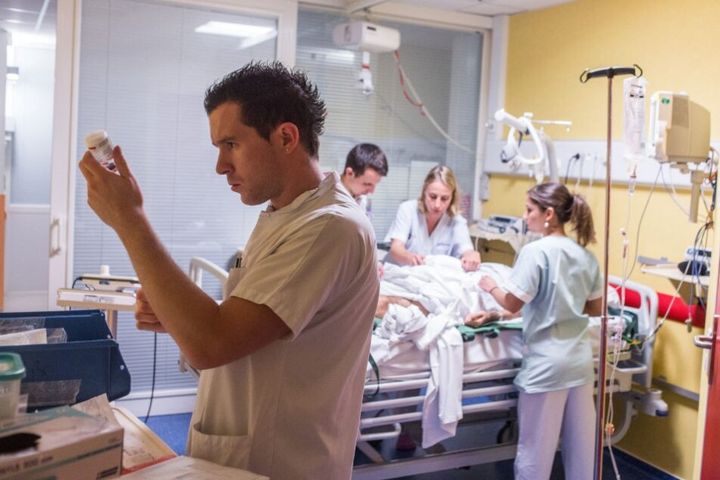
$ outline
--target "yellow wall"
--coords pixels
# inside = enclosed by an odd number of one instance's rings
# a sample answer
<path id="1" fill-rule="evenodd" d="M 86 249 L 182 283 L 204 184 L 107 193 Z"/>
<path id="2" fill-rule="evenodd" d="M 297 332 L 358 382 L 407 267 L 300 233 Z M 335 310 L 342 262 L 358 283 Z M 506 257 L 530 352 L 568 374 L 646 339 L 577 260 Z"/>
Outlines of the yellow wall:
<path id="1" fill-rule="evenodd" d="M 604 140 L 606 131 L 607 79 L 596 79 L 582 85 L 577 78 L 585 68 L 639 64 L 648 80 L 648 96 L 658 90 L 687 91 L 692 99 L 710 110 L 711 114 L 720 115 L 720 89 L 716 87 L 720 72 L 720 62 L 716 49 L 720 42 L 720 29 L 715 25 L 720 16 L 720 2 L 713 0 L 636 0 L 577 0 L 572 3 L 541 11 L 512 16 L 510 22 L 505 109 L 510 112 L 533 112 L 536 118 L 573 120 L 571 132 L 552 131 L 555 140 L 576 139 Z M 626 186 L 617 184 L 612 189 L 609 268 L 611 274 L 621 275 L 623 270 L 619 229 L 627 225 L 631 246 L 630 255 L 663 256 L 680 261 L 686 247 L 691 245 L 700 223 L 691 224 L 660 183 L 655 190 L 643 220 L 637 252 L 634 247 L 641 213 L 650 192 L 649 186 L 640 186 L 629 202 Z M 697 403 L 666 392 L 664 396 L 670 407 L 670 416 L 665 418 L 639 416 L 619 447 L 680 478 L 692 477 L 697 415 Z M 661 330 L 657 339 L 653 375 L 665 377 L 667 381 L 694 392 L 700 390 L 701 352 L 692 345 L 692 336 L 703 333 L 698 328 L 688 332 L 683 324 L 669 321 Z M 525 178 L 493 175 L 490 184 L 490 200 L 482 207 L 485 214 L 521 215 L 525 192 L 532 184 Z M 593 207 L 598 235 L 602 238 L 604 216 L 604 185 L 596 180 L 592 188 L 584 181 L 580 189 Z M 674 286 L 667 280 L 641 273 L 637 264 L 630 278 L 665 293 L 674 293 Z M 613 137 L 622 139 L 622 80 L 614 82 Z M 677 200 L 687 208 L 689 204 L 689 191 L 680 189 Z M 712 138 L 720 138 L 720 122 L 715 121 L 712 130 Z M 603 247 L 599 244 L 592 248 L 602 262 Z"/>
<path id="2" fill-rule="evenodd" d="M 594 139 L 605 138 L 607 100 L 607 80 L 597 78 L 583 85 L 578 79 L 584 69 L 618 65 L 638 64 L 643 68 L 650 93 L 659 90 L 686 91 L 691 99 L 713 112 L 720 112 L 720 89 L 716 88 L 720 72 L 720 62 L 717 47 L 720 43 L 720 28 L 716 25 L 720 15 L 720 2 L 713 0 L 577 0 L 568 4 L 545 10 L 513 16 L 510 21 L 505 109 L 510 112 L 534 112 L 536 118 L 569 119 L 574 122 L 570 133 L 553 132 L 554 138 Z M 619 138 L 622 131 L 622 83 L 618 78 L 614 90 L 614 137 Z M 720 122 L 715 121 L 712 130 L 714 139 L 720 138 Z"/>

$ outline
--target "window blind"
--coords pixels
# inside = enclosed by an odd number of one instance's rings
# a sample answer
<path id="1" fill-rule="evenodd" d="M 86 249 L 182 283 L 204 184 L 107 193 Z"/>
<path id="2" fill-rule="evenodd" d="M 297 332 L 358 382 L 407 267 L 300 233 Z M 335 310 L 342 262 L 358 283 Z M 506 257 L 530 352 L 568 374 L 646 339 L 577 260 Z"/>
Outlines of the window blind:
<path id="1" fill-rule="evenodd" d="M 389 161 L 389 175 L 380 182 L 372 199 L 372 221 L 379 241 L 384 238 L 401 202 L 419 196 L 425 176 L 432 165 L 443 164 L 450 166 L 457 176 L 465 209 L 469 209 L 473 192 L 475 169 L 475 155 L 466 152 L 448 142 L 415 107 L 405 99 L 392 53 L 370 54 L 370 65 L 375 91 L 368 97 L 361 92 L 357 78 L 361 69 L 362 53 L 340 48 L 333 44 L 332 31 L 335 26 L 350 19 L 336 14 L 309 9 L 298 12 L 297 67 L 305 71 L 316 84 L 327 105 L 328 114 L 325 133 L 320 142 L 320 163 L 326 169 L 341 172 L 348 152 L 356 143 L 375 143 L 383 149 Z M 455 140 L 472 151 L 476 150 L 481 63 L 483 37 L 481 33 L 388 22 L 377 22 L 399 30 L 401 35 L 400 62 L 433 117 Z"/>
<path id="2" fill-rule="evenodd" d="M 260 208 L 243 206 L 238 195 L 230 191 L 225 179 L 215 173 L 216 150 L 210 143 L 208 123 L 203 106 L 204 91 L 215 79 L 253 60 L 271 60 L 275 58 L 276 42 L 272 39 L 247 48 L 241 48 L 241 40 L 234 37 L 196 33 L 195 28 L 211 20 L 277 28 L 275 19 L 182 7 L 172 4 L 130 0 L 95 0 L 83 3 L 81 26 L 77 151 L 84 152 L 83 136 L 91 130 L 106 129 L 114 143 L 121 145 L 127 160 L 143 191 L 146 211 L 156 231 L 178 264 L 186 269 L 192 256 L 202 256 L 224 267 L 236 250 L 245 243 L 255 224 Z M 76 183 L 74 263 L 74 275 L 98 272 L 101 264 L 109 265 L 111 274 L 134 275 L 126 253 L 114 232 L 100 222 L 86 204 L 86 183 L 78 172 Z M 137 331 L 131 313 L 120 313 L 118 339 L 122 353 L 131 374 L 133 392 L 146 391 L 151 385 L 153 334 Z M 174 389 L 196 385 L 193 376 L 177 371 L 178 349 L 168 335 L 159 335 L 156 389 Z M 219 297 L 219 286 L 208 282 L 210 293 Z"/>

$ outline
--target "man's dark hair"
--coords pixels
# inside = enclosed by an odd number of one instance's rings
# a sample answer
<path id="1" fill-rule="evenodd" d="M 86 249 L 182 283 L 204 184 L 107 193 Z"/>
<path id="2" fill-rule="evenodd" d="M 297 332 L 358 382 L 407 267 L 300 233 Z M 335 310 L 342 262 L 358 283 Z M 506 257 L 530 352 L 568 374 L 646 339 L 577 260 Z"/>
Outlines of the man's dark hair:
<path id="1" fill-rule="evenodd" d="M 383 151 L 376 145 L 368 143 L 363 143 L 357 145 L 351 149 L 346 158 L 344 170 L 350 167 L 356 176 L 362 175 L 368 167 L 378 172 L 379 175 L 386 176 L 388 172 L 388 165 L 386 157 Z"/>
<path id="2" fill-rule="evenodd" d="M 302 72 L 292 71 L 277 61 L 270 63 L 252 62 L 230 73 L 210 86 L 205 93 L 204 107 L 208 115 L 223 103 L 230 102 L 239 104 L 242 108 L 242 122 L 255 129 L 262 138 L 269 140 L 271 131 L 284 121 L 295 124 L 299 130 L 301 143 L 311 157 L 317 157 L 319 146 L 319 137 L 323 132 L 326 111 L 324 102 L 320 98 L 317 89 Z"/>

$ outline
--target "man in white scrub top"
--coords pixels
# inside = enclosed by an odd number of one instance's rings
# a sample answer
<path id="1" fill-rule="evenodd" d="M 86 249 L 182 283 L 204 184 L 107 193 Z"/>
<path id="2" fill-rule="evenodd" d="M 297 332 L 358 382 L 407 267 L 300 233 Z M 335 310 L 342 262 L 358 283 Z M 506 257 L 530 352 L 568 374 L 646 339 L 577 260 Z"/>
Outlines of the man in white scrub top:
<path id="1" fill-rule="evenodd" d="M 143 286 L 138 293 L 136 316 L 139 329 L 169 333 L 192 365 L 202 371 L 188 439 L 188 455 L 266 475 L 274 479 L 350 479 L 372 322 L 378 294 L 374 236 L 368 220 L 335 174 L 323 175 L 318 166 L 318 137 L 322 132 L 326 109 L 316 90 L 303 74 L 290 71 L 279 63 L 265 64 L 252 63 L 224 77 L 206 91 L 205 107 L 209 116 L 211 139 L 219 151 L 216 169 L 247 205 L 267 204 L 244 250 L 240 267 L 231 271 L 226 290 L 229 295 L 220 305 L 194 285 L 161 245 L 144 212 L 141 191 L 118 147 L 113 151 L 118 173 L 107 171 L 87 153 L 79 165 L 88 183 L 88 202 L 101 219 L 115 229 L 126 248 Z"/>
<path id="2" fill-rule="evenodd" d="M 368 143 L 362 143 L 353 147 L 347 155 L 344 169 L 341 178 L 342 184 L 359 204 L 368 217 L 372 217 L 371 201 L 370 196 L 383 177 L 387 176 L 388 170 L 387 158 L 382 150 L 376 145 Z"/>

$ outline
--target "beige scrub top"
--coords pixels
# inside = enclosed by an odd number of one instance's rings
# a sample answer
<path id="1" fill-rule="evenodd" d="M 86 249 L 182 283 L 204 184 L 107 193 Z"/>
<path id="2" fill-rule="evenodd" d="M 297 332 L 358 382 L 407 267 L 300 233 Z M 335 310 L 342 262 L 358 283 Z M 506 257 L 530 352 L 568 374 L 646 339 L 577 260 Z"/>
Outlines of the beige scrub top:
<path id="1" fill-rule="evenodd" d="M 243 254 L 241 268 L 232 270 L 227 286 L 231 295 L 269 306 L 290 328 L 291 334 L 245 357 L 220 367 L 201 372 L 197 403 L 191 422 L 188 443 L 189 455 L 269 476 L 274 480 L 349 479 L 351 475 L 373 316 L 377 301 L 379 285 L 376 271 L 375 240 L 367 217 L 341 185 L 336 174 L 329 174 L 317 189 L 304 193 L 287 207 L 262 213 Z"/>

